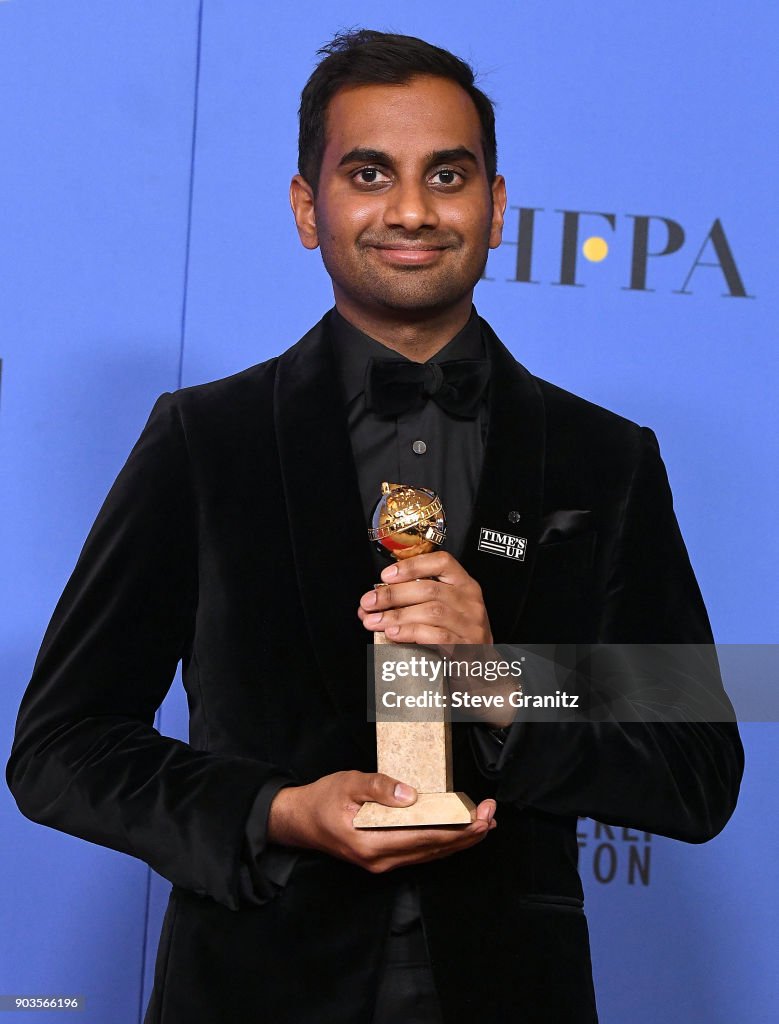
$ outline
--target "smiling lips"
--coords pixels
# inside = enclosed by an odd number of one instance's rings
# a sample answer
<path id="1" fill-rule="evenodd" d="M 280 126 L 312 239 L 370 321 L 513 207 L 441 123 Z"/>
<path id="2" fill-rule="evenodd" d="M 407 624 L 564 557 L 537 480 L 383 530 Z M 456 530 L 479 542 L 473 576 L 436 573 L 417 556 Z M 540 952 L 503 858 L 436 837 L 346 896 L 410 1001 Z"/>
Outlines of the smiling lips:
<path id="1" fill-rule="evenodd" d="M 379 244 L 371 244 L 367 246 L 377 251 L 381 258 L 387 262 L 402 265 L 425 265 L 436 261 L 449 246 L 430 246 L 384 243 Z"/>

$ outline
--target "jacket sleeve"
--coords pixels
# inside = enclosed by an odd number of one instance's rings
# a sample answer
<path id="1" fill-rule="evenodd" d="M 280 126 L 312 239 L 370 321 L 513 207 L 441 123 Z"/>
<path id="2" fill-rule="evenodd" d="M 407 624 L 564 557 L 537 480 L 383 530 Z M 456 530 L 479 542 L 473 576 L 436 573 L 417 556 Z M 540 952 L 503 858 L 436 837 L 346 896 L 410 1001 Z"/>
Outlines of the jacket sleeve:
<path id="1" fill-rule="evenodd" d="M 270 779 L 285 774 L 280 768 L 247 758 L 207 752 L 158 733 L 153 726 L 155 714 L 171 684 L 179 661 L 189 659 L 197 606 L 198 506 L 190 472 L 185 436 L 175 396 L 163 395 L 106 499 L 50 622 L 20 709 L 6 780 L 22 812 L 33 820 L 140 858 L 173 883 L 237 908 L 239 902 L 241 857 L 245 822 L 258 790 Z"/>
<path id="2" fill-rule="evenodd" d="M 597 639 L 606 660 L 647 645 L 685 645 L 684 665 L 698 668 L 681 690 L 662 670 L 653 678 L 623 679 L 629 712 L 602 713 L 609 703 L 601 704 L 597 719 L 547 723 L 516 720 L 499 755 L 485 770 L 497 780 L 499 798 L 554 814 L 574 814 L 692 842 L 706 842 L 722 829 L 734 810 L 743 771 L 743 752 L 731 705 L 723 690 L 708 619 L 674 513 L 670 488 L 653 432 L 642 429 L 634 471 L 624 501 L 618 529 L 609 550 Z M 700 712 L 688 698 L 697 693 Z M 484 771 L 485 757 L 482 748 L 479 759 Z"/>

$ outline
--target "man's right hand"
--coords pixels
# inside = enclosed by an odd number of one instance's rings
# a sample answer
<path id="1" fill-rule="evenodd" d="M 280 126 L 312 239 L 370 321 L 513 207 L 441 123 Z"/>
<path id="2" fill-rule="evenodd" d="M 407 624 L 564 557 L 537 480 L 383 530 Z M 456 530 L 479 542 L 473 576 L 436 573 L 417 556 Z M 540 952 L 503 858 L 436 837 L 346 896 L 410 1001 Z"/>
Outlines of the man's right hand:
<path id="1" fill-rule="evenodd" d="M 439 827 L 434 828 L 356 829 L 352 822 L 363 803 L 371 801 L 390 806 L 408 806 L 416 801 L 416 790 L 383 774 L 346 771 L 328 775 L 308 785 L 283 788 L 271 803 L 268 827 L 268 841 L 292 847 L 315 849 L 355 864 L 373 873 L 380 873 L 399 867 L 442 858 L 479 843 L 497 824 L 494 818 L 496 805 L 494 800 L 485 800 L 476 808 L 476 819 L 467 826 Z"/>

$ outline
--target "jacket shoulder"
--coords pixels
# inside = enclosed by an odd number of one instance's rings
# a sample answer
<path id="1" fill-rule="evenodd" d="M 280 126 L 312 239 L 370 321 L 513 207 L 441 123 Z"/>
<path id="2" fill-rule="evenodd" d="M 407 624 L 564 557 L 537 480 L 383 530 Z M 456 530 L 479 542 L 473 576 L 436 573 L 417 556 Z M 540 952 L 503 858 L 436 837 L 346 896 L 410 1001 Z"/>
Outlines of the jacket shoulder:
<path id="1" fill-rule="evenodd" d="M 577 465 L 585 467 L 600 480 L 630 479 L 643 457 L 659 457 L 658 442 L 652 430 L 545 380 L 538 378 L 537 383 L 544 400 L 546 420 L 547 455 L 549 459 L 562 458 L 568 466 Z"/>
<path id="2" fill-rule="evenodd" d="M 217 418 L 221 421 L 243 420 L 248 415 L 254 418 L 263 413 L 270 415 L 273 407 L 273 397 L 280 366 L 305 357 L 309 350 L 320 342 L 322 334 L 321 320 L 299 340 L 280 354 L 228 376 L 208 382 L 183 388 L 172 394 L 172 402 L 178 409 L 184 421 Z"/>
<path id="3" fill-rule="evenodd" d="M 174 399 L 181 409 L 194 412 L 223 407 L 227 409 L 236 403 L 241 404 L 248 399 L 256 401 L 257 397 L 268 391 L 272 392 L 279 357 L 275 356 L 267 360 L 225 377 L 200 384 L 182 388 L 174 393 Z"/>
<path id="4" fill-rule="evenodd" d="M 535 381 L 541 392 L 548 414 L 559 420 L 570 422 L 572 426 L 587 430 L 609 431 L 627 438 L 643 430 L 642 426 L 626 417 L 595 403 L 542 378 L 534 377 Z"/>
<path id="5" fill-rule="evenodd" d="M 574 453 L 583 446 L 587 449 L 615 448 L 622 451 L 639 449 L 647 438 L 655 439 L 651 431 L 620 415 L 535 375 L 518 361 L 511 350 L 502 342 L 488 323 L 482 319 L 483 331 L 494 370 L 504 378 L 525 385 L 525 397 L 531 400 L 540 399 L 543 409 L 547 442 L 561 441 Z"/>

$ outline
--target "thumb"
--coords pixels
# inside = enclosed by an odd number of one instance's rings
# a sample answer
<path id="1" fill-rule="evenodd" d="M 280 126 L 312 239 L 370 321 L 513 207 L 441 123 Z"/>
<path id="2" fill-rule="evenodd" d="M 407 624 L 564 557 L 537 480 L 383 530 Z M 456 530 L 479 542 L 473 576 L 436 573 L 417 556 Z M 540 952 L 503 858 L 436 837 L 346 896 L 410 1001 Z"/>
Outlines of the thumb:
<path id="1" fill-rule="evenodd" d="M 369 773 L 359 775 L 359 781 L 352 793 L 352 798 L 359 802 L 374 802 L 389 806 L 406 806 L 414 803 L 417 798 L 417 791 L 413 787 L 381 773 Z"/>

